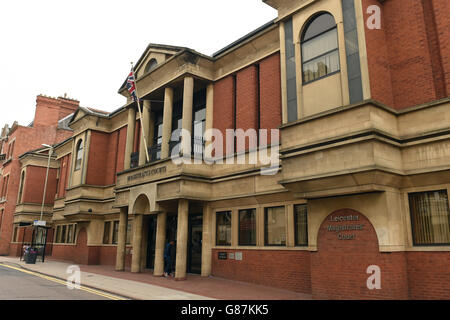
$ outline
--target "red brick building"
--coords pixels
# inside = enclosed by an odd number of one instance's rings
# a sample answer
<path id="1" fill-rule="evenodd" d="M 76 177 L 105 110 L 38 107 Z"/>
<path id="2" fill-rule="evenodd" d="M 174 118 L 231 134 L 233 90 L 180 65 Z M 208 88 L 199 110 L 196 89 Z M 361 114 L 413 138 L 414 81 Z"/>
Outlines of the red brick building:
<path id="1" fill-rule="evenodd" d="M 127 98 L 127 104 L 110 114 L 80 107 L 69 120 L 73 135 L 55 146 L 53 191 L 57 193 L 47 217 L 54 229 L 52 257 L 77 263 L 115 265 L 118 271 L 152 269 L 156 277 L 164 274 L 163 249 L 168 240 L 177 240 L 176 280 L 189 280 L 189 273 L 246 281 L 311 294 L 318 299 L 450 299 L 450 147 L 449 50 L 450 10 L 447 0 L 420 1 L 336 0 L 283 1 L 265 0 L 267 4 L 278 10 L 277 18 L 211 56 L 206 56 L 187 48 L 150 44 L 136 65 L 137 87 L 142 103 L 141 114 L 123 84 L 118 92 Z M 273 176 L 260 173 L 270 165 L 264 162 L 236 164 L 239 155 L 249 158 L 256 151 L 266 151 L 264 140 L 257 136 L 258 147 L 250 145 L 246 139 L 240 148 L 231 130 L 279 129 L 281 137 L 274 135 L 268 153 L 280 154 L 281 165 Z M 176 149 L 179 128 L 193 134 L 193 150 Z M 171 155 L 181 153 L 191 160 L 201 155 L 204 161 L 197 164 L 175 163 Z M 210 129 L 222 132 L 222 139 L 197 138 Z M 21 156 L 22 166 L 38 156 L 41 151 Z M 380 283 L 371 282 L 371 276 L 379 276 Z M 235 161 L 227 165 L 225 157 Z"/>
<path id="2" fill-rule="evenodd" d="M 0 255 L 16 254 L 18 249 L 17 245 L 11 246 L 11 243 L 17 242 L 20 237 L 13 224 L 16 212 L 16 205 L 24 203 L 38 205 L 42 203 L 46 167 L 30 166 L 27 170 L 27 174 L 22 177 L 23 169 L 19 157 L 29 151 L 42 148 L 42 144 L 53 144 L 63 141 L 72 135 L 72 131 L 67 125 L 67 121 L 63 120 L 69 115 L 74 113 L 79 107 L 79 102 L 74 100 L 61 97 L 53 98 L 41 95 L 37 97 L 34 121 L 28 126 L 22 126 L 15 122 L 13 126 L 6 131 L 2 141 L 2 149 L 0 154 L 6 154 L 6 159 L 0 163 L 0 170 L 1 174 L 0 181 L 1 191 L 0 200 Z M 48 190 L 45 203 L 52 206 L 54 200 L 56 177 L 56 169 L 50 170 Z M 19 193 L 19 186 L 23 185 L 22 189 Z M 34 217 L 38 216 L 37 212 Z"/>

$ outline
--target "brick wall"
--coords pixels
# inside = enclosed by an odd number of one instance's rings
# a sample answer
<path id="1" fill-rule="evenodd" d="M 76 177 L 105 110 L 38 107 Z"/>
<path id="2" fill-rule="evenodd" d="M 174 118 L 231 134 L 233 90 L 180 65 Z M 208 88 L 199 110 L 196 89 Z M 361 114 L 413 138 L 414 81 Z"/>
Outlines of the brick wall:
<path id="1" fill-rule="evenodd" d="M 218 81 L 214 85 L 214 104 L 213 127 L 221 131 L 224 137 L 224 154 L 234 154 L 234 149 L 226 149 L 225 137 L 226 129 L 242 129 L 245 131 L 249 129 L 275 129 L 282 124 L 281 108 L 281 89 L 280 56 L 278 52 L 252 65 L 238 71 L 233 75 L 228 76 Z M 244 150 L 248 150 L 248 139 Z M 270 132 L 267 139 L 270 143 Z"/>
<path id="2" fill-rule="evenodd" d="M 52 258 L 58 260 L 62 260 L 74 263 L 94 265 L 102 265 L 115 266 L 116 262 L 117 246 L 90 246 L 88 247 L 80 245 L 53 245 L 52 252 Z M 132 254 L 126 254 L 125 264 L 126 268 L 131 268 Z M 83 256 L 83 252 L 85 255 L 87 252 L 87 256 Z"/>
<path id="3" fill-rule="evenodd" d="M 225 146 L 225 137 L 226 129 L 234 129 L 234 103 L 235 99 L 234 94 L 234 83 L 233 76 L 228 76 L 214 83 L 214 105 L 213 124 L 213 128 L 217 129 L 221 131 L 224 138 L 223 145 L 223 149 L 221 154 L 217 149 L 215 155 L 219 157 L 223 155 L 234 154 L 234 149 L 230 148 L 228 151 Z"/>
<path id="4" fill-rule="evenodd" d="M 117 246 L 100 246 L 99 249 L 99 264 L 104 265 L 115 266 L 116 264 Z M 130 254 L 126 254 L 125 259 L 125 267 L 127 268 L 131 268 L 132 255 Z"/>
<path id="5" fill-rule="evenodd" d="M 448 267 L 450 263 L 450 252 L 380 252 L 376 232 L 369 220 L 363 215 L 351 209 L 343 209 L 335 212 L 326 218 L 319 229 L 318 238 L 318 252 L 286 250 L 258 250 L 212 249 L 212 274 L 218 277 L 270 286 L 306 293 L 312 293 L 314 299 L 450 299 L 450 272 Z M 337 231 L 328 231 L 327 226 L 335 224 L 351 225 L 358 224 L 364 225 L 362 231 L 341 231 L 341 234 L 355 234 L 355 240 L 339 240 Z M 381 290 L 368 290 L 367 285 L 367 279 L 372 275 L 367 273 L 367 268 L 372 265 L 379 266 L 381 271 Z M 359 221 L 348 221 L 341 223 L 330 223 L 330 216 L 346 215 L 358 215 Z M 231 259 L 221 260 L 217 257 L 219 252 L 233 253 L 242 252 L 243 257 L 242 261 Z"/>
<path id="6" fill-rule="evenodd" d="M 1 227 L 0 234 L 0 255 L 6 255 L 10 254 L 9 250 L 13 232 L 13 222 L 19 187 L 20 177 L 20 165 L 18 160 L 14 160 L 6 165 L 8 166 L 4 166 L 2 174 L 5 176 L 9 174 L 9 178 L 7 187 L 6 202 L 0 205 L 0 211 L 3 207 L 4 211 L 3 220 Z"/>
<path id="7" fill-rule="evenodd" d="M 87 180 L 87 184 L 104 186 L 114 184 L 116 181 L 116 173 L 123 171 L 124 165 L 124 158 L 126 142 L 126 127 L 113 132 L 110 134 L 94 131 L 91 132 L 91 139 L 86 180 Z"/>
<path id="8" fill-rule="evenodd" d="M 407 269 L 408 275 L 410 299 L 437 299 L 450 300 L 450 252 L 408 252 L 406 255 L 408 265 Z"/>
<path id="9" fill-rule="evenodd" d="M 412 0 L 407 2 L 401 1 L 388 1 L 381 5 L 377 0 L 363 0 L 363 9 L 366 19 L 370 16 L 366 13 L 368 5 L 376 5 L 382 8 L 382 25 L 380 30 L 370 30 L 365 28 L 369 70 L 369 74 L 372 98 L 395 108 L 400 109 L 436 100 L 447 96 L 449 84 L 449 61 L 450 55 L 447 42 L 449 29 L 448 1 L 436 0 L 432 1 Z M 443 36 L 446 32 L 447 37 Z"/>
<path id="10" fill-rule="evenodd" d="M 69 261 L 77 264 L 92 265 L 97 265 L 99 262 L 99 258 L 100 246 L 87 246 L 87 233 L 85 228 L 81 228 L 78 233 L 77 237 L 77 241 L 76 245 L 68 245 L 54 244 L 52 250 L 52 258 L 56 259 L 61 260 Z"/>
<path id="11" fill-rule="evenodd" d="M 91 131 L 90 145 L 89 150 L 87 171 L 86 180 L 87 185 L 105 185 L 105 171 L 106 167 L 105 164 L 111 161 L 107 158 L 108 150 L 108 145 L 109 135 L 103 132 Z"/>
<path id="12" fill-rule="evenodd" d="M 47 167 L 27 166 L 25 177 L 25 183 L 23 191 L 22 203 L 26 203 L 41 204 L 43 196 Z M 53 205 L 57 188 L 57 169 L 49 168 L 47 187 L 45 200 L 45 204 Z"/>
<path id="13" fill-rule="evenodd" d="M 78 109 L 79 105 L 79 101 L 69 99 L 61 98 L 54 98 L 42 96 L 38 96 L 36 100 L 36 108 L 34 121 L 33 126 L 37 127 L 42 126 L 48 127 L 49 126 L 56 126 L 58 121 L 63 118 L 74 112 Z"/>
<path id="14" fill-rule="evenodd" d="M 127 125 L 119 130 L 118 137 L 118 147 L 117 149 L 118 151 L 116 155 L 116 173 L 122 172 L 124 170 L 125 152 L 126 147 L 127 129 Z M 115 182 L 117 177 L 115 175 Z"/>
<path id="15" fill-rule="evenodd" d="M 236 76 L 236 129 L 241 129 L 245 131 L 252 129 L 259 130 L 259 114 L 258 105 L 259 101 L 258 94 L 258 83 L 259 69 L 254 65 L 252 65 L 238 72 Z M 249 149 L 249 141 L 246 138 L 245 146 L 236 146 L 237 152 L 242 152 Z M 250 149 L 255 149 L 256 145 L 252 145 Z M 257 141 L 253 142 L 256 144 Z"/>
<path id="16" fill-rule="evenodd" d="M 8 144 L 15 140 L 12 161 L 2 165 L 3 175 L 10 174 L 10 181 L 8 187 L 7 202 L 0 205 L 0 209 L 4 208 L 5 210 L 3 221 L 0 232 L 0 255 L 5 254 L 9 254 L 10 242 L 12 236 L 13 220 L 19 189 L 21 166 L 19 162 L 19 156 L 29 151 L 41 148 L 43 143 L 52 145 L 59 143 L 72 136 L 72 131 L 58 129 L 57 125 L 59 120 L 74 112 L 78 108 L 79 102 L 74 100 L 62 98 L 54 98 L 38 96 L 36 101 L 37 102 L 34 121 L 32 127 L 18 126 L 13 129 L 4 148 L 7 148 Z M 27 199 L 38 204 L 42 201 L 42 194 L 43 186 L 38 188 L 38 182 L 32 177 L 28 191 L 26 182 L 24 192 L 28 192 Z M 56 172 L 51 169 L 49 181 L 46 203 L 53 203 L 56 190 Z M 36 194 L 31 196 L 29 194 L 32 190 L 33 184 L 36 188 Z M 34 172 L 29 172 L 33 176 Z M 45 177 L 45 173 L 40 177 Z M 39 201 L 36 199 L 40 197 Z"/>
<path id="17" fill-rule="evenodd" d="M 406 258 L 405 253 L 379 253 L 378 240 L 375 230 L 369 220 L 361 214 L 351 209 L 343 209 L 333 213 L 325 219 L 319 230 L 318 237 L 318 251 L 311 254 L 311 277 L 313 298 L 322 299 L 408 299 L 408 287 L 406 269 Z M 337 232 L 327 230 L 327 226 L 337 224 L 329 222 L 331 216 L 340 216 L 355 215 L 359 217 L 359 221 L 347 221 L 339 225 L 350 225 L 363 224 L 363 230 L 355 231 L 344 231 L 340 234 L 353 234 L 357 237 L 353 240 L 339 240 Z M 378 265 L 381 269 L 381 290 L 368 290 L 367 285 L 367 280 L 370 275 L 366 274 L 367 268 L 372 265 Z"/>
<path id="18" fill-rule="evenodd" d="M 212 254 L 212 274 L 218 277 L 276 287 L 289 290 L 306 293 L 311 293 L 310 266 L 310 253 L 307 251 L 255 250 L 231 250 L 213 249 Z M 243 260 L 239 261 L 229 259 L 223 260 L 218 260 L 218 252 L 242 252 Z"/>
<path id="19" fill-rule="evenodd" d="M 432 0 L 431 2 L 432 6 L 434 21 L 436 25 L 436 36 L 438 43 L 441 61 L 443 75 L 445 86 L 445 96 L 448 96 L 450 92 L 450 46 L 449 42 L 450 36 L 450 15 L 448 14 L 450 11 L 450 4 L 448 0 Z"/>
<path id="20" fill-rule="evenodd" d="M 60 159 L 60 174 L 58 184 L 57 198 L 61 198 L 65 197 L 66 193 L 66 189 L 68 186 L 69 180 L 69 176 L 71 164 L 71 154 L 68 154 Z"/>
<path id="21" fill-rule="evenodd" d="M 260 62 L 260 129 L 275 129 L 282 124 L 281 87 L 280 55 L 280 54 L 276 53 Z M 268 132 L 268 143 L 271 144 L 271 139 L 270 132 Z M 272 141 L 275 143 L 279 141 Z"/>

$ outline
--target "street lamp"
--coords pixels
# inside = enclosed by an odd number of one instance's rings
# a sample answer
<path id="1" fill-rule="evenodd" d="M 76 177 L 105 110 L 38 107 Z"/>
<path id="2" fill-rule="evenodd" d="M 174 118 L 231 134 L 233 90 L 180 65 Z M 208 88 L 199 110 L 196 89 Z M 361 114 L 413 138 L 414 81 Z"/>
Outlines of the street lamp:
<path id="1" fill-rule="evenodd" d="M 53 147 L 49 145 L 45 144 L 42 144 L 42 146 L 48 148 L 49 150 L 48 161 L 46 175 L 44 187 L 43 198 L 41 207 L 40 220 L 38 221 L 42 221 L 44 205 L 45 201 L 46 193 L 48 178 L 50 164 L 51 158 L 53 151 Z"/>

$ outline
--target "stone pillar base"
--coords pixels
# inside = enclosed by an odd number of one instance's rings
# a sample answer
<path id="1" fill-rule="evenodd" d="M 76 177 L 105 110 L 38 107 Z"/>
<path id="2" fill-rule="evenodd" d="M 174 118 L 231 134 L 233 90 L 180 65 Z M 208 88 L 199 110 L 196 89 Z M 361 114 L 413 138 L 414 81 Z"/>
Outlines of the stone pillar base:
<path id="1" fill-rule="evenodd" d="M 186 281 L 187 279 L 187 277 L 182 277 L 180 278 L 176 278 L 173 280 L 178 281 Z"/>

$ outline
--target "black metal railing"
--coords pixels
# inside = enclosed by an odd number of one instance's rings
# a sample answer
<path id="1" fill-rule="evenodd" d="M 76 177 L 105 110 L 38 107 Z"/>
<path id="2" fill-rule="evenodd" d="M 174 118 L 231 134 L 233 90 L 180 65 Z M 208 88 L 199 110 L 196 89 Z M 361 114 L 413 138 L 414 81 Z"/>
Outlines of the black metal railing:
<path id="1" fill-rule="evenodd" d="M 148 151 L 150 160 L 149 162 L 151 163 L 157 161 L 161 159 L 161 145 L 155 145 L 153 146 L 148 148 Z"/>

